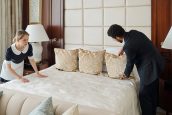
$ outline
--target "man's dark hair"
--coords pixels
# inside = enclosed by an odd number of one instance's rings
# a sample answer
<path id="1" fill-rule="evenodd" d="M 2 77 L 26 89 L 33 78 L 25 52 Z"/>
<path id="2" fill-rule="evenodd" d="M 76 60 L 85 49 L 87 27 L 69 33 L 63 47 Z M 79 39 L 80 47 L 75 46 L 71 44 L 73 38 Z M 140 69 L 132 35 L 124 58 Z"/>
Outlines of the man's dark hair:
<path id="1" fill-rule="evenodd" d="M 121 37 L 124 36 L 125 31 L 122 27 L 122 26 L 115 24 L 113 25 L 111 25 L 108 30 L 107 32 L 108 36 L 113 37 L 113 38 L 117 36 L 117 37 Z"/>

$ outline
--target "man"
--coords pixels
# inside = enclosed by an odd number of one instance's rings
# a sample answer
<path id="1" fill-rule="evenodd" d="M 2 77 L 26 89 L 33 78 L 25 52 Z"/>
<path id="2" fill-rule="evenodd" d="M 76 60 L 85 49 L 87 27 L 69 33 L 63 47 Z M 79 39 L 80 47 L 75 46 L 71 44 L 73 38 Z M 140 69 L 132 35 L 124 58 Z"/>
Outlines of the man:
<path id="1" fill-rule="evenodd" d="M 139 95 L 140 103 L 142 111 L 142 115 L 156 115 L 156 108 L 158 97 L 158 87 L 159 83 L 158 78 L 163 69 L 163 61 L 160 55 L 156 49 L 146 35 L 136 30 L 132 30 L 128 32 L 124 32 L 126 31 L 119 25 L 115 24 L 109 27 L 107 34 L 109 34 L 107 35 L 113 38 L 117 41 L 121 43 L 124 41 L 125 42 L 123 48 L 119 54 L 119 55 L 123 54 L 124 51 L 127 57 L 127 62 L 126 67 L 124 73 L 121 78 L 122 79 L 127 79 L 130 75 L 133 69 L 134 64 L 136 65 L 140 79 L 140 86 Z"/>

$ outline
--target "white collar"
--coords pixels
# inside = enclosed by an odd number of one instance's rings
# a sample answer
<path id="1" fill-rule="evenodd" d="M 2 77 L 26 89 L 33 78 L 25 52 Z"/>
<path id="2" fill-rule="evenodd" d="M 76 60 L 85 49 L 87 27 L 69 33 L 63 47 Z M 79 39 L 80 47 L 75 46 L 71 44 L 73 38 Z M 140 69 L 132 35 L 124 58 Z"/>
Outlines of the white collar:
<path id="1" fill-rule="evenodd" d="M 25 48 L 24 47 L 23 51 L 21 51 L 17 50 L 16 45 L 15 47 L 15 43 L 11 45 L 11 48 L 14 54 L 19 55 L 22 53 L 26 53 L 28 51 L 29 45 L 27 44 Z"/>

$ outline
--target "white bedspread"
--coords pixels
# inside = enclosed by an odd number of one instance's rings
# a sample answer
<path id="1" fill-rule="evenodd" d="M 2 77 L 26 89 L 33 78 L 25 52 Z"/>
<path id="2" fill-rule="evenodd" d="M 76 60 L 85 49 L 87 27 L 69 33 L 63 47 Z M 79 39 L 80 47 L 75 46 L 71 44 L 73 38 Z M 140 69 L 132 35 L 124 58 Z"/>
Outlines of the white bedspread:
<path id="1" fill-rule="evenodd" d="M 0 86 L 5 88 L 18 90 L 44 96 L 51 96 L 54 98 L 79 104 L 93 107 L 106 109 L 114 112 L 118 115 L 139 115 L 139 108 L 138 99 L 136 91 L 135 86 L 132 81 L 128 80 L 121 80 L 113 79 L 106 77 L 87 74 L 76 72 L 66 72 L 57 70 L 54 66 L 52 66 L 42 71 L 42 74 L 43 73 L 49 76 L 50 77 L 45 78 L 41 78 L 35 77 L 35 74 L 33 74 L 26 76 L 30 81 L 29 83 L 22 83 L 18 80 L 14 80 L 4 84 L 1 84 Z"/>

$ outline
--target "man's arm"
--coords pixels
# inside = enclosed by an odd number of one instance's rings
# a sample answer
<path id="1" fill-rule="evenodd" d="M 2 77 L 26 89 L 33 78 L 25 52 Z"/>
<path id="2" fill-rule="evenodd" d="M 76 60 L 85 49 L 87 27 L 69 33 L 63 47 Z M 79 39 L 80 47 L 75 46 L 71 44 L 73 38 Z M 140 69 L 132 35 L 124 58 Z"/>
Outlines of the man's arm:
<path id="1" fill-rule="evenodd" d="M 135 48 L 127 48 L 123 51 L 126 53 L 127 58 L 127 62 L 124 73 L 126 77 L 129 77 L 131 72 L 132 72 L 134 66 L 134 62 L 136 57 L 136 53 L 134 49 Z"/>

